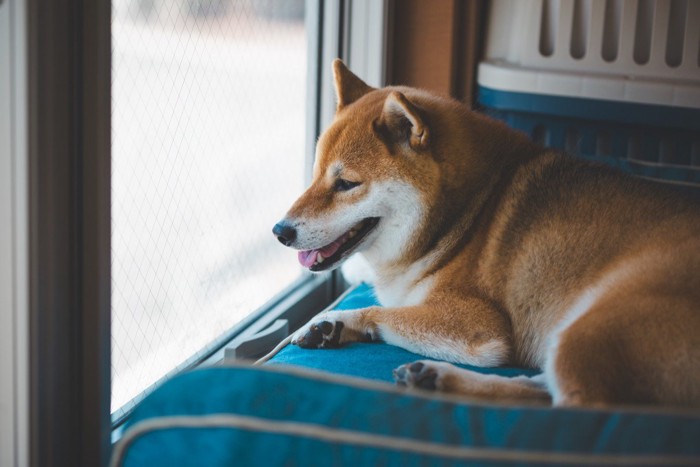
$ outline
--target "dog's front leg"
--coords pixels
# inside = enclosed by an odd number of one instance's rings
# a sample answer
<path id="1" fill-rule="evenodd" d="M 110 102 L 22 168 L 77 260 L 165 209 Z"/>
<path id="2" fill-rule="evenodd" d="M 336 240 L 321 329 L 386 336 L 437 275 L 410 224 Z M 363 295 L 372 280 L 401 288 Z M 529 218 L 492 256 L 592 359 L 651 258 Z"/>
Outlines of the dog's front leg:
<path id="1" fill-rule="evenodd" d="M 483 366 L 497 366 L 507 362 L 510 356 L 511 344 L 509 322 L 493 306 L 477 298 L 459 299 L 442 299 L 420 305 L 392 308 L 373 307 L 357 310 L 327 312 L 314 318 L 295 333 L 291 343 L 307 348 L 332 348 L 347 342 L 370 341 L 380 340 L 428 357 L 452 362 Z"/>

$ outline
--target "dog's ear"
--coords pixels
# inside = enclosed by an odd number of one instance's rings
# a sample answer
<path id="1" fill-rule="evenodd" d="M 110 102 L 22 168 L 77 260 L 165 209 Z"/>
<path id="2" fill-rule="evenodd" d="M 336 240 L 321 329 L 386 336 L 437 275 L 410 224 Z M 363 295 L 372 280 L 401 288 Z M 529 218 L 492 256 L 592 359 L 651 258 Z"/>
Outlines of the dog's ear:
<path id="1" fill-rule="evenodd" d="M 426 149 L 429 144 L 429 129 L 419 110 L 405 95 L 397 91 L 392 91 L 385 100 L 381 116 L 374 123 L 374 128 L 380 137 L 391 144 L 403 142 L 407 142 L 413 150 L 420 151 Z"/>
<path id="2" fill-rule="evenodd" d="M 374 89 L 369 86 L 358 77 L 350 71 L 340 59 L 333 60 L 333 70 L 337 100 L 337 112 L 343 108 L 352 103 L 367 93 Z"/>

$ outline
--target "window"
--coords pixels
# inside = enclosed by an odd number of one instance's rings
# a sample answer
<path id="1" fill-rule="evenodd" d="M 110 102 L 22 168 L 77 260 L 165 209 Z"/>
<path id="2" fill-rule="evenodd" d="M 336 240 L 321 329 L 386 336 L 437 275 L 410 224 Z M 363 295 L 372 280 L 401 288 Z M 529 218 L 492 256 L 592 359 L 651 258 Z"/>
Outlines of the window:
<path id="1" fill-rule="evenodd" d="M 305 143 L 312 128 L 307 128 L 307 35 L 304 0 L 114 0 L 112 22 L 112 418 L 127 412 L 144 392 L 165 375 L 187 365 L 209 351 L 213 343 L 252 312 L 304 277 L 292 252 L 278 244 L 269 230 L 304 187 L 307 166 Z"/>
<path id="2" fill-rule="evenodd" d="M 0 121 L 7 153 L 0 157 L 0 165 L 11 166 L 13 182 L 0 191 L 1 216 L 13 225 L 0 231 L 0 249 L 13 257 L 2 271 L 9 273 L 15 343 L 3 374 L 14 388 L 14 447 L 2 458 L 15 454 L 19 464 L 107 465 L 115 423 L 164 375 L 195 364 L 222 344 L 242 342 L 283 318 L 293 330 L 338 294 L 342 283 L 336 276 L 303 276 L 295 265 L 294 253 L 276 244 L 269 230 L 303 187 L 318 130 L 333 115 L 334 101 L 329 70 L 332 59 L 342 55 L 364 77 L 381 70 L 383 48 L 363 39 L 381 14 L 384 2 L 327 0 L 226 0 L 0 1 L 0 93 L 8 110 Z M 273 70 L 246 83 L 241 70 L 232 67 L 234 39 L 249 53 L 246 71 Z M 211 252 L 235 241 L 240 251 L 252 253 L 233 268 Z M 245 280 L 246 286 L 218 319 L 204 303 L 225 303 L 225 291 Z M 245 167 L 228 186 L 219 172 L 232 171 L 233 161 L 204 151 L 223 147 Z M 182 296 L 191 298 L 177 311 L 175 323 L 164 330 L 166 304 Z M 175 349 L 167 365 L 152 356 L 176 339 L 195 350 Z M 263 120 L 248 113 L 245 120 L 237 119 L 253 100 L 267 111 Z M 242 144 L 257 135 L 255 151 L 241 160 Z M 243 195 L 236 195 L 233 183 L 247 183 L 253 181 Z M 178 225 L 174 203 L 190 213 Z M 258 225 L 262 229 L 254 238 L 241 233 Z M 236 231 L 230 233 L 221 225 L 226 215 Z M 148 243 L 129 242 L 140 230 Z M 185 259 L 174 259 L 186 246 L 192 250 Z M 255 201 L 260 212 L 241 211 Z M 224 165 L 212 175 L 211 167 L 218 159 Z M 168 281 L 189 278 L 175 289 Z M 282 98 L 302 103 L 293 109 Z M 184 338 L 173 333 L 174 328 L 188 332 Z M 269 165 L 269 152 L 281 151 Z M 265 285 L 264 293 L 254 290 L 255 283 Z M 257 339 L 256 352 L 268 349 Z M 212 118 L 212 114 L 231 118 L 225 122 Z M 115 400 L 109 400 L 112 375 Z M 200 324 L 209 335 L 199 336 Z M 265 89 L 257 96 L 251 89 Z"/>

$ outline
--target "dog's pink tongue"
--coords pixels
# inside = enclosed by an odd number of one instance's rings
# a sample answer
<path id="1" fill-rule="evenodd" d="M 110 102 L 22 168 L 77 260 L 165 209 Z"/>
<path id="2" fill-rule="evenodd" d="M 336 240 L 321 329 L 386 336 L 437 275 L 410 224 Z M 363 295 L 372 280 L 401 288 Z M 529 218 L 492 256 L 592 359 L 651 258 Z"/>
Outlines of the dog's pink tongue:
<path id="1" fill-rule="evenodd" d="M 344 242 L 346 238 L 345 234 L 338 239 L 320 249 L 299 251 L 298 254 L 298 259 L 301 265 L 307 268 L 311 267 L 316 261 L 318 254 L 321 253 L 325 259 L 337 252 L 340 247 Z"/>
<path id="2" fill-rule="evenodd" d="M 302 266 L 308 268 L 312 266 L 315 262 L 319 250 L 307 250 L 303 251 L 298 251 L 298 260 Z"/>

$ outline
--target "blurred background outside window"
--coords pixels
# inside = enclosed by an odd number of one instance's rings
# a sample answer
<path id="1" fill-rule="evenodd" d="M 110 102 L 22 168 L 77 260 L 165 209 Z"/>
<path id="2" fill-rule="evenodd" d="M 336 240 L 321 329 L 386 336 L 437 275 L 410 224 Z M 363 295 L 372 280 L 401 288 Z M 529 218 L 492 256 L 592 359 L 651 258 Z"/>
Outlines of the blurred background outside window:
<path id="1" fill-rule="evenodd" d="M 112 417 L 131 408 L 135 398 L 164 376 L 194 360 L 237 323 L 302 278 L 294 253 L 278 244 L 269 230 L 304 187 L 307 47 L 303 0 L 114 0 L 113 5 L 112 164 Z"/>

